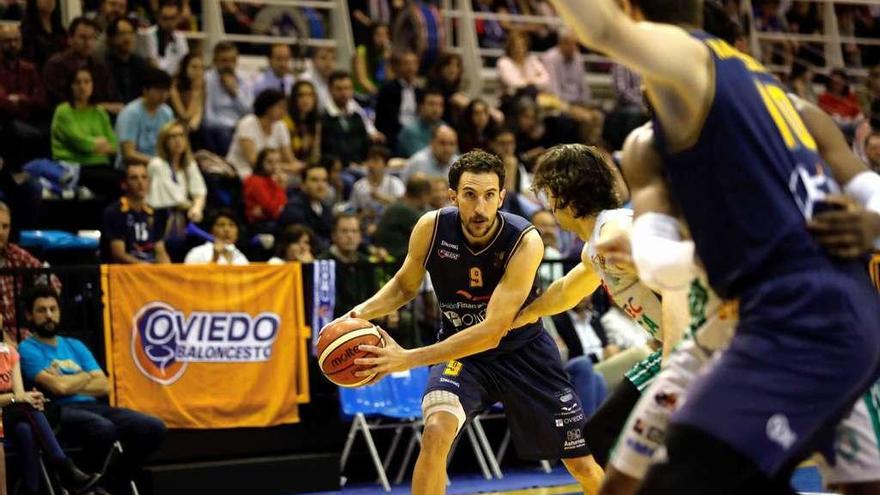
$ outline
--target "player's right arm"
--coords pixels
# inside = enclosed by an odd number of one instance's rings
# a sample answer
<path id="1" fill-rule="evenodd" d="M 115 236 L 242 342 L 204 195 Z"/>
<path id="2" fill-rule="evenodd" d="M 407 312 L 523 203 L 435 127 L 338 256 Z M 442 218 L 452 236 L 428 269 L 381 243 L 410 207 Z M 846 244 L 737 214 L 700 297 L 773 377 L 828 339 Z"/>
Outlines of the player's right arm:
<path id="1" fill-rule="evenodd" d="M 436 212 L 429 212 L 422 216 L 417 223 L 411 235 L 409 242 L 408 252 L 403 264 L 394 276 L 378 291 L 372 297 L 355 307 L 347 316 L 370 320 L 381 317 L 393 312 L 416 297 L 424 279 L 425 273 L 425 261 L 428 255 L 437 215 Z"/>
<path id="2" fill-rule="evenodd" d="M 533 322 L 542 317 L 555 315 L 575 307 L 581 300 L 594 292 L 600 285 L 601 279 L 593 267 L 586 252 L 582 252 L 582 261 L 563 277 L 553 282 L 542 295 L 520 311 L 510 328 L 515 329 Z"/>
<path id="3" fill-rule="evenodd" d="M 880 249 L 880 176 L 869 170 L 865 163 L 853 153 L 842 132 L 830 116 L 813 104 L 796 97 L 791 97 L 806 127 L 815 140 L 820 154 L 831 170 L 836 181 L 843 186 L 849 199 L 829 196 L 828 201 L 834 203 L 842 203 L 842 208 L 823 212 L 814 216 L 809 225 L 814 238 L 833 255 L 841 257 L 856 257 L 875 249 Z"/>

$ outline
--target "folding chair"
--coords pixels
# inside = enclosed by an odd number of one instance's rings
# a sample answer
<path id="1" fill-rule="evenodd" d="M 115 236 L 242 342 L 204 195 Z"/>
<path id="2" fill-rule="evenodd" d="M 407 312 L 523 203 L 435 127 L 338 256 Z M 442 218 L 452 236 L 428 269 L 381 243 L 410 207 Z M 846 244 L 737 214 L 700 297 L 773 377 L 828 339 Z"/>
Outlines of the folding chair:
<path id="1" fill-rule="evenodd" d="M 422 420 L 421 401 L 428 379 L 428 368 L 417 368 L 409 371 L 390 375 L 374 385 L 358 388 L 340 388 L 340 397 L 343 413 L 352 417 L 352 422 L 340 461 L 341 470 L 344 470 L 351 452 L 352 445 L 359 431 L 363 434 L 381 485 L 385 491 L 390 491 L 387 470 L 405 432 L 411 432 L 411 436 L 402 462 L 395 478 L 395 484 L 399 484 L 402 480 L 417 443 L 421 445 L 421 434 Z M 383 429 L 394 429 L 394 435 L 383 460 L 380 456 L 371 432 Z M 486 459 L 470 425 L 466 425 L 466 431 L 486 480 L 492 478 L 486 464 Z M 450 451 L 450 459 L 455 447 Z M 369 416 L 373 422 L 368 421 Z"/>

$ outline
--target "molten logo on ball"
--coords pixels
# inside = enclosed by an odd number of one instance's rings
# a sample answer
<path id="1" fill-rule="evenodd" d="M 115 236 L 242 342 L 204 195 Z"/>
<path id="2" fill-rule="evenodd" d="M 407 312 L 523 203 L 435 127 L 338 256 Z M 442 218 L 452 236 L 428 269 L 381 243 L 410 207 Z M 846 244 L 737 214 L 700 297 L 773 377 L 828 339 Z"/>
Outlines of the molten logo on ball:
<path id="1" fill-rule="evenodd" d="M 268 361 L 271 356 L 272 348 L 280 326 L 280 318 L 275 313 L 261 313 L 256 316 L 238 312 L 193 312 L 187 315 L 163 302 L 154 302 L 143 306 L 133 319 L 131 355 L 139 370 L 149 379 L 164 385 L 169 385 L 180 379 L 189 362 L 235 363 Z"/>

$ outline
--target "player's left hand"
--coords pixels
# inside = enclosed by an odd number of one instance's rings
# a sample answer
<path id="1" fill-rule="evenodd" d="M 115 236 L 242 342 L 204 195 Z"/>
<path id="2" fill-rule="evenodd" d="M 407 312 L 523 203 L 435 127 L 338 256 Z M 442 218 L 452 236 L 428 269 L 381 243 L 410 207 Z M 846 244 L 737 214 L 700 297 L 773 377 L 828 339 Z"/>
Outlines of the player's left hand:
<path id="1" fill-rule="evenodd" d="M 836 206 L 837 208 L 816 214 L 808 225 L 813 237 L 833 256 L 844 258 L 858 257 L 873 250 L 875 240 L 880 236 L 880 214 L 866 210 L 847 197 L 837 195 L 827 197 L 825 201 Z"/>
<path id="2" fill-rule="evenodd" d="M 411 352 L 397 344 L 391 336 L 381 328 L 378 329 L 385 342 L 385 346 L 381 347 L 366 345 L 359 345 L 359 351 L 373 353 L 375 357 L 356 359 L 354 363 L 360 366 L 370 366 L 370 368 L 355 373 L 356 376 L 362 377 L 366 377 L 375 373 L 384 376 L 385 374 L 408 370 L 413 367 L 410 361 Z"/>

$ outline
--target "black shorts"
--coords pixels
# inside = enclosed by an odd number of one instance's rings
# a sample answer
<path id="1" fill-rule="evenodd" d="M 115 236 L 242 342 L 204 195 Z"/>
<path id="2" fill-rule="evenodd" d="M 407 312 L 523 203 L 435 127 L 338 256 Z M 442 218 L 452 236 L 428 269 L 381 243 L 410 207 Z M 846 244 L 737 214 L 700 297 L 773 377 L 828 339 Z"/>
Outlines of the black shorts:
<path id="1" fill-rule="evenodd" d="M 450 392 L 458 396 L 468 418 L 472 418 L 497 402 L 503 404 L 515 446 L 521 458 L 532 460 L 570 458 L 590 455 L 583 433 L 586 418 L 579 399 L 563 368 L 558 350 L 551 337 L 544 331 L 536 338 L 515 350 L 486 357 L 477 356 L 432 366 L 426 393 L 437 390 Z"/>

